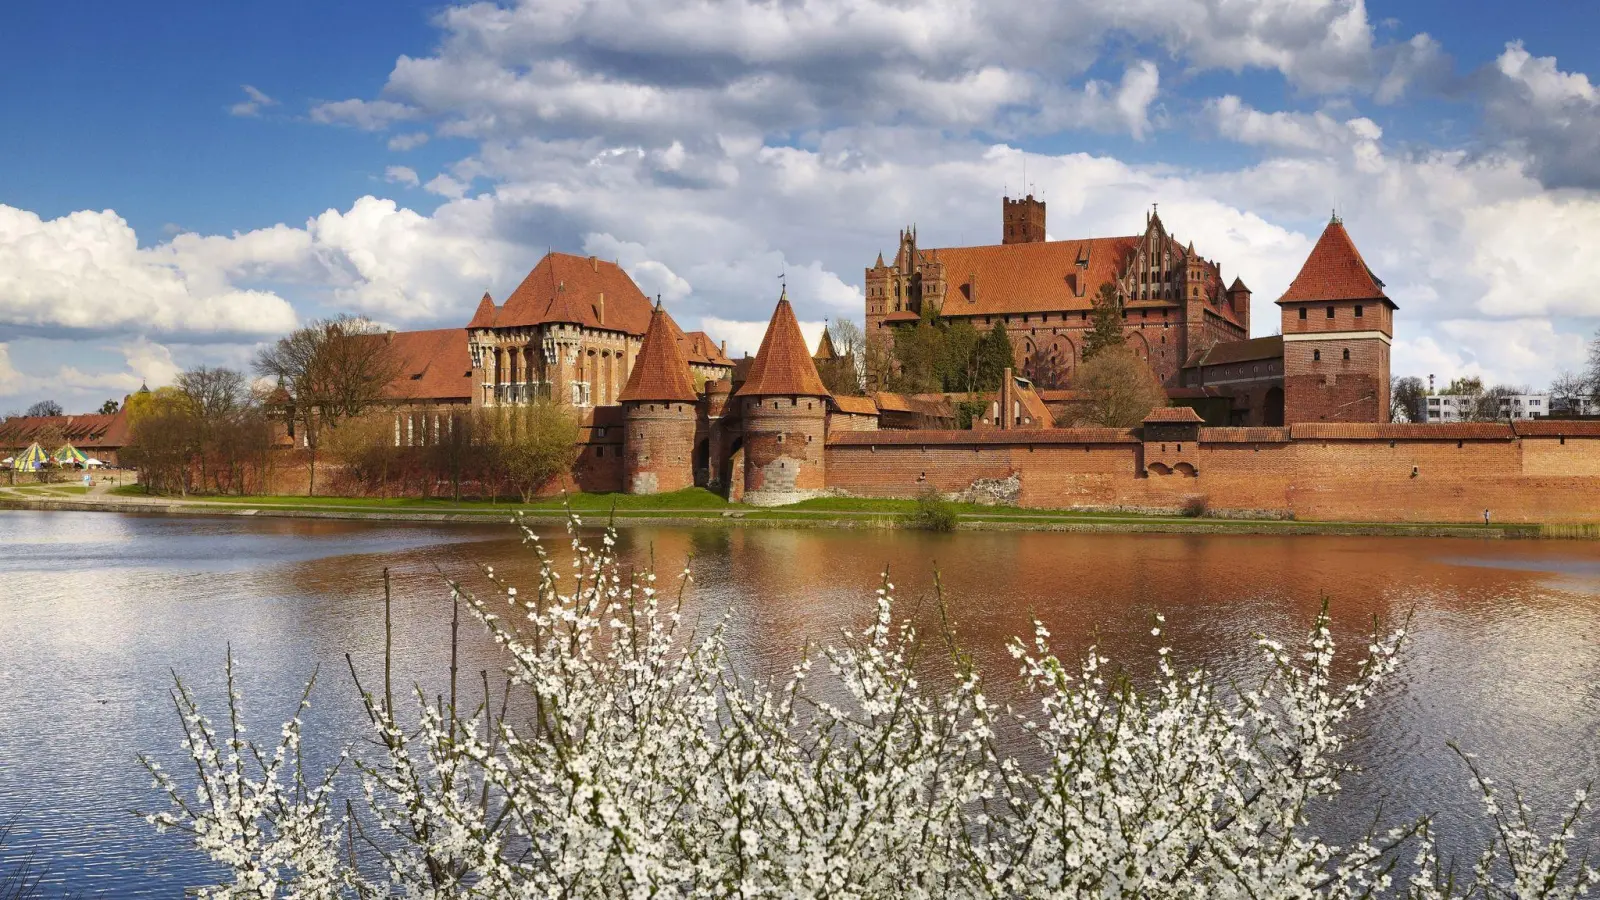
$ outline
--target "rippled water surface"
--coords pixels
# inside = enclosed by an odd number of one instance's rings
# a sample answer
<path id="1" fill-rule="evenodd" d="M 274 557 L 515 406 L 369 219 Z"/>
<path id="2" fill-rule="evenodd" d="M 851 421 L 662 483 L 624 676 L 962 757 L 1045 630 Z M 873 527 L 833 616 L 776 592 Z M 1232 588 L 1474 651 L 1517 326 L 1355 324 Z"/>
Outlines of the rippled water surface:
<path id="1" fill-rule="evenodd" d="M 909 615 L 932 619 L 931 574 L 937 566 L 960 638 L 992 678 L 991 692 L 1007 695 L 1005 642 L 1042 618 L 1063 653 L 1077 653 L 1094 641 L 1135 672 L 1148 670 L 1155 646 L 1148 630 L 1151 614 L 1164 611 L 1177 659 L 1241 680 L 1260 672 L 1250 633 L 1294 637 L 1308 625 L 1324 595 L 1331 600 L 1338 636 L 1353 647 L 1377 616 L 1392 623 L 1409 615 L 1415 635 L 1398 676 L 1372 711 L 1356 753 L 1367 772 L 1349 783 L 1336 829 L 1367 818 L 1380 802 L 1392 820 L 1432 809 L 1446 829 L 1477 827 L 1464 770 L 1443 743 L 1456 738 L 1505 781 L 1527 787 L 1536 804 L 1554 811 L 1575 786 L 1600 774 L 1600 544 L 1375 538 L 973 533 L 950 535 L 809 530 L 635 528 L 622 533 L 623 552 L 668 572 L 692 558 L 695 616 L 729 615 L 741 666 L 766 673 L 784 669 L 802 644 L 864 621 L 881 571 L 889 566 Z M 4 855 L 36 854 L 65 886 L 110 897 L 175 896 L 212 874 L 174 835 L 156 836 L 131 811 L 161 805 L 133 756 L 143 750 L 176 762 L 179 734 L 168 694 L 174 671 L 216 705 L 223 657 L 231 645 L 258 732 L 276 729 L 313 671 L 319 676 L 309 725 L 316 760 L 353 740 L 357 701 L 344 656 L 368 673 L 382 660 L 381 570 L 393 569 L 400 677 L 437 686 L 449 659 L 449 610 L 440 575 L 476 580 L 480 563 L 531 584 L 532 560 L 507 526 L 411 526 L 272 519 L 191 519 L 74 513 L 0 512 L 0 822 L 15 821 Z M 465 669 L 498 669 L 494 649 L 476 628 L 463 628 Z"/>

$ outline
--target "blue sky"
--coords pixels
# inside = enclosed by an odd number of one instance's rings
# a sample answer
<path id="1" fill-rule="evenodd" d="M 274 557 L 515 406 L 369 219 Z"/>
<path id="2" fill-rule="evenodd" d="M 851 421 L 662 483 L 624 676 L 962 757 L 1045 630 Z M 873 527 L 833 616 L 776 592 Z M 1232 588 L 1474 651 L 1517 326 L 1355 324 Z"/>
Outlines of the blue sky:
<path id="1" fill-rule="evenodd" d="M 1594 243 L 1600 234 L 1600 98 L 1588 73 L 1600 67 L 1591 39 L 1600 19 L 1593 4 L 1243 0 L 1129 0 L 1123 3 L 920 0 L 719 1 L 549 0 L 535 4 L 310 3 L 226 4 L 7 4 L 0 20 L 0 218 L 0 415 L 47 396 L 76 411 L 198 363 L 244 366 L 259 343 L 310 317 L 352 310 L 401 328 L 463 324 L 484 289 L 502 298 L 548 247 L 618 259 L 683 321 L 753 350 L 778 271 L 786 271 L 803 320 L 860 315 L 861 269 L 911 221 L 929 245 L 996 241 L 999 193 L 1028 182 L 1050 201 L 1049 231 L 1056 238 L 1137 232 L 1152 201 L 1170 227 L 1256 289 L 1256 333 L 1272 333 L 1273 306 L 1334 205 L 1399 303 L 1395 372 L 1542 385 L 1561 368 L 1578 368 L 1600 318 Z"/>

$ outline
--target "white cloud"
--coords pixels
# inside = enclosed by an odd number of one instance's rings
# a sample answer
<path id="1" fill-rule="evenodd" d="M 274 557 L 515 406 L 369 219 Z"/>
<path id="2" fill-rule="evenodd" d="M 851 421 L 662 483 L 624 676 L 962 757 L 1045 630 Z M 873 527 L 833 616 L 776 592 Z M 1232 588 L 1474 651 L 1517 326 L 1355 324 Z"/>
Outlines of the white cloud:
<path id="1" fill-rule="evenodd" d="M 1278 151 L 1326 154 L 1338 153 L 1362 142 L 1376 142 L 1382 135 L 1382 129 L 1369 118 L 1357 117 L 1341 121 L 1323 112 L 1305 113 L 1280 111 L 1264 112 L 1247 105 L 1234 94 L 1206 101 L 1205 114 L 1219 135 L 1241 143 L 1269 148 Z"/>
<path id="2" fill-rule="evenodd" d="M 78 402 L 77 406 L 68 406 L 68 412 L 88 408 L 89 399 L 111 393 L 128 394 L 143 385 L 160 386 L 172 383 L 181 370 L 169 348 L 140 337 L 123 343 L 115 349 L 123 356 L 123 367 L 88 372 L 74 364 L 61 364 L 54 371 L 32 376 L 18 370 L 11 358 L 10 345 L 0 342 L 0 396 L 46 396 Z"/>
<path id="3" fill-rule="evenodd" d="M 369 131 L 381 130 L 394 123 L 413 118 L 417 112 L 404 104 L 383 100 L 368 101 L 357 99 L 320 103 L 311 109 L 312 120 L 324 124 L 343 124 Z"/>
<path id="4" fill-rule="evenodd" d="M 425 132 L 412 132 L 392 136 L 387 142 L 388 150 L 401 152 L 411 150 L 426 144 L 429 140 L 429 134 Z"/>
<path id="5" fill-rule="evenodd" d="M 1600 92 L 1584 73 L 1561 71 L 1554 57 L 1533 57 L 1520 42 L 1508 43 L 1488 76 L 1484 113 L 1495 137 L 1505 136 L 1533 161 L 1533 170 L 1545 184 L 1556 187 L 1600 188 Z"/>
<path id="6" fill-rule="evenodd" d="M 427 191 L 451 199 L 462 199 L 470 185 L 447 174 L 441 173 L 429 181 L 424 186 Z"/>
<path id="7" fill-rule="evenodd" d="M 385 180 L 391 183 L 397 183 L 412 187 L 418 186 L 420 181 L 416 171 L 410 167 L 397 165 L 387 167 L 385 171 Z"/>
<path id="8" fill-rule="evenodd" d="M 709 317 L 702 320 L 701 326 L 713 339 L 726 341 L 729 358 L 737 358 L 743 355 L 756 355 L 771 319 L 756 321 L 738 321 Z M 814 349 L 819 342 L 826 323 L 822 321 L 799 321 L 800 330 L 808 346 Z"/>
<path id="9" fill-rule="evenodd" d="M 263 108 L 278 105 L 279 102 L 253 86 L 246 84 L 241 87 L 249 99 L 230 105 L 229 114 L 240 117 L 254 117 L 259 116 Z"/>
<path id="10" fill-rule="evenodd" d="M 168 333 L 272 333 L 292 326 L 296 316 L 287 301 L 272 292 L 238 288 L 208 261 L 174 252 L 182 236 L 167 245 L 141 250 L 133 229 L 113 211 L 82 211 L 47 221 L 32 212 L 0 205 L 0 296 L 7 298 L 0 310 L 0 324 L 46 330 L 106 331 L 150 331 Z"/>

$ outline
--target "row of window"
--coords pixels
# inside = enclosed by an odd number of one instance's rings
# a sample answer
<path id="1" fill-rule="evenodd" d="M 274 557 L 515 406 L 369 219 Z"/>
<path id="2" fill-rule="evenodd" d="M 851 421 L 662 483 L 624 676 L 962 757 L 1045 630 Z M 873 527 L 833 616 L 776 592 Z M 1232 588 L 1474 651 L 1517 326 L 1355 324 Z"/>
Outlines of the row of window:
<path id="1" fill-rule="evenodd" d="M 1354 318 L 1363 318 L 1364 309 L 1363 305 L 1354 305 Z M 1300 307 L 1298 317 L 1301 321 L 1308 319 L 1308 309 L 1305 307 Z M 1329 305 L 1326 309 L 1326 318 L 1331 319 L 1335 318 L 1335 311 L 1336 307 Z"/>
<path id="2" fill-rule="evenodd" d="M 1313 349 L 1313 361 L 1319 361 L 1322 359 L 1320 349 Z M 1342 352 L 1342 358 L 1347 361 L 1351 359 L 1351 351 L 1346 347 Z"/>

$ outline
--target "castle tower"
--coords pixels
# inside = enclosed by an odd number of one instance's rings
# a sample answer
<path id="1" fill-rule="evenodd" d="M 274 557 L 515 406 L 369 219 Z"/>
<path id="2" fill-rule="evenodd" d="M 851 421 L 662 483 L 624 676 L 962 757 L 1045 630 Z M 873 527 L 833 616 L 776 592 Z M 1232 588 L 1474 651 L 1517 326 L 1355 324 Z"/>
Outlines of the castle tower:
<path id="1" fill-rule="evenodd" d="M 677 331 L 658 302 L 654 309 L 627 382 L 619 396 L 624 418 L 623 460 L 624 490 L 631 494 L 667 493 L 694 486 L 693 454 L 696 434 L 698 397 L 690 377 L 688 364 L 677 339 Z"/>
<path id="2" fill-rule="evenodd" d="M 1252 292 L 1237 275 L 1227 292 L 1227 298 L 1243 328 L 1245 337 L 1248 338 L 1250 331 L 1250 305 Z"/>
<path id="3" fill-rule="evenodd" d="M 821 381 L 785 293 L 780 298 L 757 355 L 737 393 L 744 426 L 744 501 L 753 505 L 782 505 L 822 494 L 825 488 L 824 447 L 828 392 Z"/>
<path id="4" fill-rule="evenodd" d="M 1390 350 L 1395 303 L 1385 295 L 1382 282 L 1371 273 L 1337 215 L 1333 216 L 1296 278 L 1279 301 L 1284 345 L 1285 423 L 1325 421 L 1387 423 L 1390 415 Z"/>
<path id="5" fill-rule="evenodd" d="M 1003 197 L 1003 244 L 1030 243 L 1046 242 L 1046 203 L 1030 194 L 1024 198 L 1013 201 L 1008 197 Z"/>

